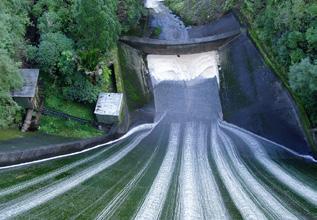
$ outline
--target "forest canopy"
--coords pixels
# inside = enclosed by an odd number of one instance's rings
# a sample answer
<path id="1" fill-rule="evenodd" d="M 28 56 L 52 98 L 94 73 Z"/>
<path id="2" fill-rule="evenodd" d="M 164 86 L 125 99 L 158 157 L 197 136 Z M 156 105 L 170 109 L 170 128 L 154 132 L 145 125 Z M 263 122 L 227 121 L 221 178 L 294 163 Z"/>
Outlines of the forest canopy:
<path id="1" fill-rule="evenodd" d="M 24 0 L 1 0 L 0 3 L 0 127 L 5 127 L 13 123 L 18 114 L 19 108 L 17 104 L 12 99 L 9 92 L 22 86 L 22 80 L 19 74 L 19 67 L 21 66 L 21 62 L 25 45 L 24 36 L 26 30 L 26 26 L 29 22 L 28 16 L 29 2 Z"/>
<path id="2" fill-rule="evenodd" d="M 19 74 L 19 68 L 25 66 L 40 67 L 42 78 L 47 86 L 56 86 L 65 99 L 85 103 L 91 103 L 95 102 L 100 91 L 106 91 L 111 89 L 109 76 L 110 72 L 107 66 L 113 57 L 119 35 L 128 31 L 137 24 L 143 12 L 143 0 L 137 0 L 49 0 L 0 0 L 0 7 L 0 124 L 0 128 L 10 126 L 19 114 L 19 108 L 9 95 L 11 91 L 22 86 L 22 80 Z"/>

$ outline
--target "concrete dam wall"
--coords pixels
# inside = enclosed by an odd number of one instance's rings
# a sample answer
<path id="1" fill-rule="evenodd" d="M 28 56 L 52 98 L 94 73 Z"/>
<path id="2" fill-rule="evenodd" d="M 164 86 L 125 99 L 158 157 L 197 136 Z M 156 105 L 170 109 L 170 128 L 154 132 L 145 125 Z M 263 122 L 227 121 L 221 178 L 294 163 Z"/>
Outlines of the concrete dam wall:
<path id="1" fill-rule="evenodd" d="M 214 50 L 219 50 L 220 65 L 221 69 L 220 74 L 221 84 L 220 93 L 223 111 L 225 120 L 285 146 L 297 152 L 310 155 L 312 151 L 306 137 L 299 118 L 297 107 L 294 101 L 279 79 L 265 63 L 260 53 L 250 39 L 247 34 L 240 31 L 242 29 L 239 22 L 233 14 L 229 14 L 210 24 L 195 27 L 191 27 L 188 31 L 189 39 L 179 41 L 129 37 L 122 37 L 121 41 L 123 45 L 127 44 L 143 54 L 143 58 L 147 54 L 159 54 L 164 55 L 197 53 Z"/>

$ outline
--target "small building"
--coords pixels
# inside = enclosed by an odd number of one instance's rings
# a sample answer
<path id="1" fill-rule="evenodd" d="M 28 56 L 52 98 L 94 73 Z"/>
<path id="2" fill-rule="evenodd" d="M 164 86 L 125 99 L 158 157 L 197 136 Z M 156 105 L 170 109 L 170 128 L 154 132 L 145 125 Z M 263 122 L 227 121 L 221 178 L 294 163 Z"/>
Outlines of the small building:
<path id="1" fill-rule="evenodd" d="M 121 93 L 100 93 L 98 99 L 95 110 L 95 114 L 98 122 L 100 123 L 107 124 L 117 124 L 121 122 L 123 118 L 124 102 L 123 94 Z"/>
<path id="2" fill-rule="evenodd" d="M 38 85 L 39 69 L 21 69 L 21 75 L 23 79 L 23 87 L 20 89 L 16 91 L 12 92 L 12 96 L 15 101 L 22 107 L 28 109 L 32 109 L 35 107 L 36 103 L 36 98 L 38 87 Z"/>
<path id="3" fill-rule="evenodd" d="M 38 126 L 39 117 L 40 113 L 34 115 L 35 111 L 39 104 L 38 93 L 38 85 L 39 69 L 21 69 L 21 75 L 23 79 L 23 85 L 21 89 L 12 92 L 12 96 L 16 103 L 27 110 L 23 125 L 21 129 L 22 133 L 28 131 L 30 127 L 32 127 L 37 128 Z"/>

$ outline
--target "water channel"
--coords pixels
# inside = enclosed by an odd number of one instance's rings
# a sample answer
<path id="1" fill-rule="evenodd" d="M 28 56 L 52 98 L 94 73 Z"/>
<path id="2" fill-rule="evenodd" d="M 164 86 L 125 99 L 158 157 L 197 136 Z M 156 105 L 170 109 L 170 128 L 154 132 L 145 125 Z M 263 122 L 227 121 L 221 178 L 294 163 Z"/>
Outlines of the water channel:
<path id="1" fill-rule="evenodd" d="M 282 146 L 229 123 L 223 121 L 221 102 L 219 96 L 219 57 L 216 50 L 204 53 L 187 55 L 147 55 L 147 61 L 153 87 L 155 107 L 155 123 L 141 125 L 132 129 L 120 139 L 98 146 L 87 152 L 63 158 L 57 158 L 40 163 L 0 170 L 0 219 L 12 218 L 21 219 L 196 219 L 317 219 L 317 165 L 312 157 L 300 155 Z M 154 19 L 153 25 L 160 24 L 162 29 L 161 38 L 171 40 L 183 39 L 187 37 L 185 25 L 166 8 L 161 1 L 148 1 L 146 6 L 152 8 Z M 169 33 L 171 26 L 174 31 Z"/>

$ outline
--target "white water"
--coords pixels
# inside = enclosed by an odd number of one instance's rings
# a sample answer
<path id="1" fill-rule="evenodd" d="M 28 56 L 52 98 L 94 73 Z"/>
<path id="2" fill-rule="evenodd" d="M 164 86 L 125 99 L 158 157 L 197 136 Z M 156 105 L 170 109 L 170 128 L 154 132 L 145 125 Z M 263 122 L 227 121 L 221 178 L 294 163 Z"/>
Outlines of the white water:
<path id="1" fill-rule="evenodd" d="M 208 141 L 207 139 L 208 135 L 206 126 L 200 122 L 198 133 L 196 147 L 196 156 L 195 160 L 198 165 L 197 178 L 199 182 L 199 188 L 200 200 L 204 209 L 204 213 L 205 218 L 210 219 L 229 219 L 229 215 L 226 208 L 223 200 L 212 171 L 208 158 L 208 144 L 207 146 Z"/>
<path id="2" fill-rule="evenodd" d="M 135 217 L 136 220 L 146 220 L 159 219 L 160 215 L 162 212 L 163 206 L 165 202 L 167 194 L 171 181 L 176 162 L 179 145 L 180 131 L 180 124 L 171 124 L 171 128 L 168 147 L 166 155 L 162 163 L 159 171 L 154 181 L 149 192 L 146 197 L 145 200 L 140 209 Z"/>
<path id="3" fill-rule="evenodd" d="M 157 154 L 157 153 L 159 146 L 156 146 L 155 150 L 144 166 L 142 168 L 132 179 L 107 205 L 98 215 L 95 219 L 98 220 L 106 219 L 110 219 L 115 211 L 116 211 L 119 206 L 124 202 L 131 192 L 136 186 L 144 175 L 147 170 L 149 167 L 153 159 Z"/>
<path id="4" fill-rule="evenodd" d="M 217 51 L 212 51 L 210 52 L 202 53 L 186 55 L 178 55 L 180 56 L 172 55 L 147 55 L 148 67 L 151 74 L 152 81 L 155 85 L 164 81 L 188 81 L 199 78 L 203 79 L 212 78 L 216 77 L 219 85 L 219 74 L 218 69 L 219 57 Z"/>
<path id="5" fill-rule="evenodd" d="M 199 192 L 198 180 L 196 177 L 198 171 L 196 166 L 195 155 L 195 141 L 194 137 L 196 137 L 196 130 L 193 123 L 187 123 L 185 128 L 184 141 L 182 160 L 180 171 L 179 184 L 179 210 L 177 211 L 178 215 L 178 219 L 188 220 L 203 219 L 204 215 L 204 211 L 202 206 L 200 204 Z"/>
<path id="6" fill-rule="evenodd" d="M 226 128 L 237 134 L 241 138 L 252 151 L 255 157 L 263 167 L 282 183 L 288 187 L 299 196 L 303 197 L 304 199 L 308 201 L 312 204 L 317 204 L 317 191 L 311 188 L 304 183 L 288 174 L 285 170 L 272 160 L 270 159 L 262 145 L 255 139 L 251 136 L 243 132 L 243 130 L 232 128 L 234 127 L 226 127 Z"/>
<path id="7" fill-rule="evenodd" d="M 219 135 L 222 140 L 227 151 L 229 157 L 231 161 L 233 167 L 238 175 L 240 176 L 242 184 L 245 185 L 249 192 L 254 195 L 254 196 L 260 205 L 267 210 L 267 212 L 274 216 L 274 218 L 280 219 L 284 218 L 289 219 L 297 219 L 297 217 L 293 214 L 276 199 L 276 195 L 271 191 L 268 191 L 256 178 L 248 169 L 240 158 L 234 147 L 234 145 L 231 140 L 224 132 L 220 131 Z"/>
<path id="8" fill-rule="evenodd" d="M 145 7 L 151 9 L 152 9 L 156 12 L 159 13 L 160 11 L 161 5 L 162 5 L 161 3 L 165 1 L 163 0 L 145 0 Z"/>
<path id="9" fill-rule="evenodd" d="M 186 124 L 184 138 L 184 144 L 183 155 L 181 163 L 182 164 L 180 173 L 179 190 L 179 209 L 177 212 L 179 219 L 229 219 L 229 215 L 222 199 L 220 191 L 214 178 L 213 173 L 208 160 L 207 139 L 207 129 L 205 124 L 191 122 Z"/>
<path id="10" fill-rule="evenodd" d="M 184 23 L 167 8 L 163 3 L 164 0 L 146 0 L 145 3 L 145 7 L 149 9 L 150 9 L 151 15 L 153 18 L 151 22 L 151 26 L 157 28 L 159 28 L 160 32 L 161 32 L 159 38 L 163 40 L 186 40 L 189 38 L 187 29 Z"/>
<path id="11" fill-rule="evenodd" d="M 141 135 L 135 140 L 123 149 L 101 162 L 88 168 L 73 176 L 58 183 L 43 189 L 40 189 L 38 193 L 33 193 L 17 200 L 18 201 L 12 201 L 4 207 L 1 207 L 0 212 L 0 219 L 4 219 L 16 216 L 24 212 L 40 205 L 72 189 L 87 180 L 101 172 L 116 163 L 124 157 L 136 147 L 149 133 L 149 132 Z"/>
<path id="12" fill-rule="evenodd" d="M 229 193 L 232 200 L 236 206 L 240 213 L 244 219 L 255 219 L 253 220 L 262 219 L 267 219 L 262 210 L 260 209 L 249 195 L 229 165 L 229 162 L 225 154 L 223 144 L 219 140 L 217 136 L 218 128 L 214 125 L 212 129 L 211 141 L 212 145 L 211 146 L 212 154 L 214 159 L 221 178 L 226 187 L 226 188 Z"/>

